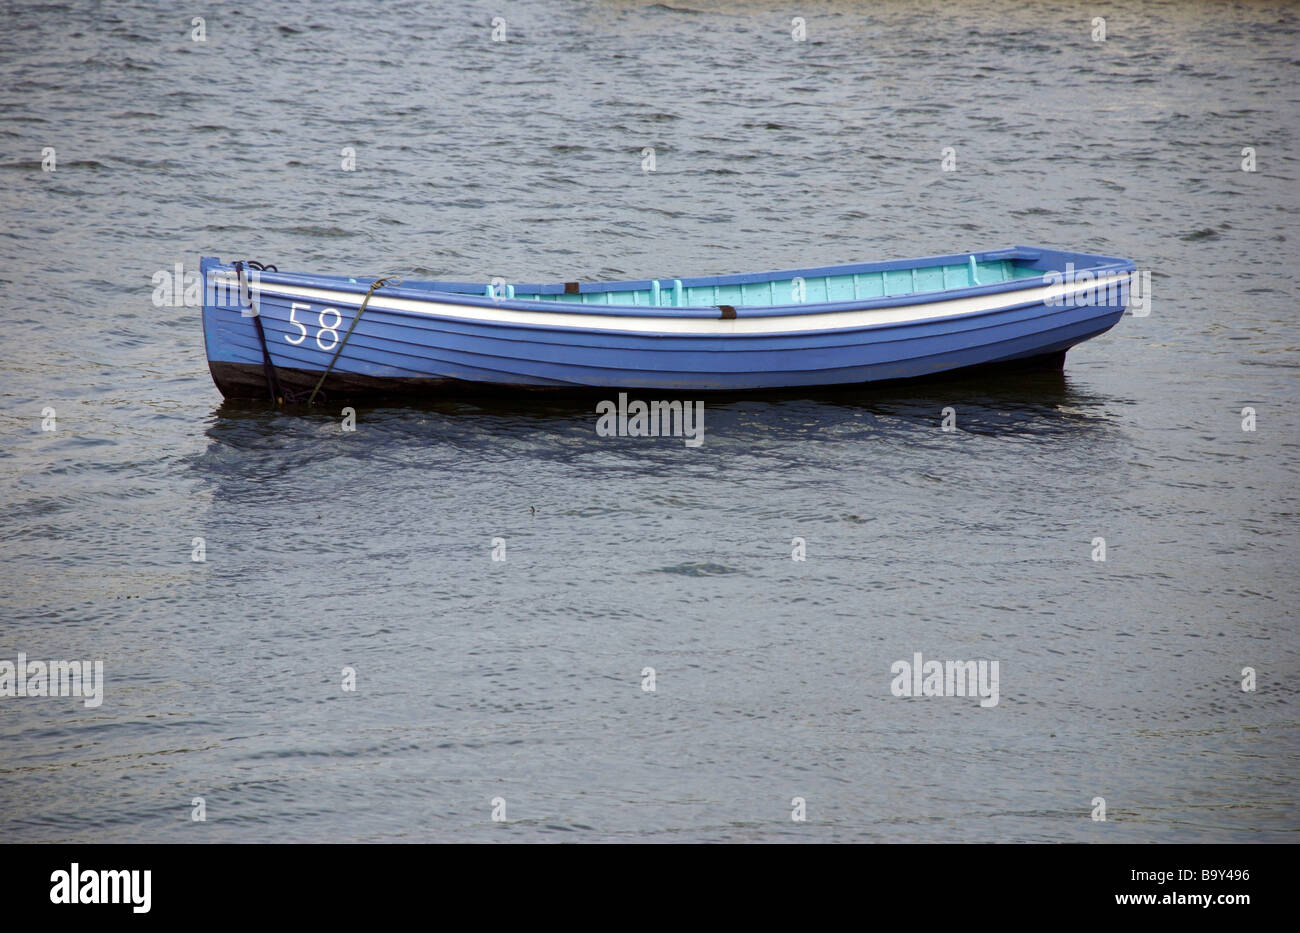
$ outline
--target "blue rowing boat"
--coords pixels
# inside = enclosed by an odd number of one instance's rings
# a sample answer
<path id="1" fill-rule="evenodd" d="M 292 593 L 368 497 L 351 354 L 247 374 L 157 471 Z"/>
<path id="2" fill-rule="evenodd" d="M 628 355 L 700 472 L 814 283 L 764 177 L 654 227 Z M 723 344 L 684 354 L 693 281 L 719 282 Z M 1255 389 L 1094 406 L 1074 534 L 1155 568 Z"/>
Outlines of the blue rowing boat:
<path id="1" fill-rule="evenodd" d="M 528 283 L 413 281 L 288 273 L 260 264 L 203 258 L 205 344 L 212 377 L 225 397 L 289 400 L 473 389 L 651 389 L 682 394 L 838 386 L 930 376 L 975 366 L 1006 363 L 1062 365 L 1066 350 L 1113 327 L 1125 311 L 1134 264 L 1126 259 L 1024 246 L 982 252 L 740 275 L 614 282 Z"/>

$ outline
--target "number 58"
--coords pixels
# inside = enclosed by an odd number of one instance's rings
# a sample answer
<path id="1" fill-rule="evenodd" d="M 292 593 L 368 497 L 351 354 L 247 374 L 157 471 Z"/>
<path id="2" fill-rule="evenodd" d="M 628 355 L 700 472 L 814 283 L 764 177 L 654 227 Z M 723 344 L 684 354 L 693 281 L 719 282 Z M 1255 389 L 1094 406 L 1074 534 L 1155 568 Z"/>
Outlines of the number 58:
<path id="1" fill-rule="evenodd" d="M 314 339 L 321 350 L 327 351 L 333 349 L 339 341 L 338 328 L 341 323 L 341 314 L 336 308 L 327 307 L 318 312 L 318 329 Z M 306 325 L 296 319 L 296 310 L 311 311 L 310 304 L 291 303 L 289 322 L 301 332 L 295 337 L 285 334 L 284 339 L 295 346 L 302 344 L 308 335 L 308 329 Z M 324 323 L 326 314 L 333 314 L 333 322 L 329 324 Z M 322 341 L 322 336 L 329 334 L 329 345 Z"/>

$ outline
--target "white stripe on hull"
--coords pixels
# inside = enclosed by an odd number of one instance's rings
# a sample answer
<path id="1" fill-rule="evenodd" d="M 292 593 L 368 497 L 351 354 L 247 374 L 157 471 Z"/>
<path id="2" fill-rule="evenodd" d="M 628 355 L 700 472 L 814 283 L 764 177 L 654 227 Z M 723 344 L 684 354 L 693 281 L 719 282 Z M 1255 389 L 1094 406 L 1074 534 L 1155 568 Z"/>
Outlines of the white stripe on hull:
<path id="1" fill-rule="evenodd" d="M 681 335 L 774 335 L 783 333 L 824 331 L 933 320 L 1024 305 L 1066 299 L 1079 293 L 1091 293 L 1128 283 L 1131 273 L 1125 272 L 1098 276 L 1087 281 L 1034 286 L 1013 291 L 889 307 L 845 311 L 723 319 L 708 318 L 621 316 L 586 313 L 537 311 L 373 295 L 367 310 L 387 310 L 475 323 L 534 326 L 572 330 Z M 356 293 L 262 282 L 253 288 L 254 293 L 327 305 L 359 306 L 363 296 Z M 236 288 L 234 276 L 214 276 L 214 282 Z"/>

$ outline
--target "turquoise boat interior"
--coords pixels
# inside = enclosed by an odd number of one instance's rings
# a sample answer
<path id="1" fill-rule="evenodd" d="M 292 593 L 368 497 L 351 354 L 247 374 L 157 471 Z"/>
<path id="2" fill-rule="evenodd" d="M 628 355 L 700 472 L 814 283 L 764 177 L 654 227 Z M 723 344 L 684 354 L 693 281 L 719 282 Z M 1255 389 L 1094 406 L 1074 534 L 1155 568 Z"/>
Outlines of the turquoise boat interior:
<path id="1" fill-rule="evenodd" d="M 661 307 L 691 307 L 729 305 L 739 307 L 775 306 L 799 303 L 819 303 L 902 296 L 1001 283 L 1027 278 L 1040 278 L 1044 273 L 1013 259 L 978 260 L 971 256 L 966 262 L 869 271 L 824 272 L 813 269 L 802 275 L 778 274 L 755 281 L 692 284 L 692 280 L 653 280 L 640 287 L 628 288 L 629 283 L 587 283 L 566 292 L 563 286 L 515 286 L 507 284 L 499 298 L 579 304 Z M 492 285 L 487 285 L 483 294 L 492 298 Z"/>

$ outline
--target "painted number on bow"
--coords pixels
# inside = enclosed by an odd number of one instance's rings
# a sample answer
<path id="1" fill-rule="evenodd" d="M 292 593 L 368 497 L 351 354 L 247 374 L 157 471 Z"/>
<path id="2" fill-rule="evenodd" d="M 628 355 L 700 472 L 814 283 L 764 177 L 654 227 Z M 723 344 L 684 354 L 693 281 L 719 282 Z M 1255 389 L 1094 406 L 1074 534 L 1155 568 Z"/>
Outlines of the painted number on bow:
<path id="1" fill-rule="evenodd" d="M 341 313 L 335 308 L 327 307 L 318 312 L 318 324 L 315 340 L 319 348 L 324 351 L 332 350 L 339 342 L 338 330 L 342 319 Z M 311 305 L 297 302 L 291 304 L 289 319 L 289 323 L 298 329 L 299 333 L 295 337 L 285 333 L 284 340 L 293 345 L 300 345 L 309 335 L 308 326 L 296 319 L 296 311 L 311 312 Z M 326 323 L 327 314 L 333 314 L 332 323 Z"/>

